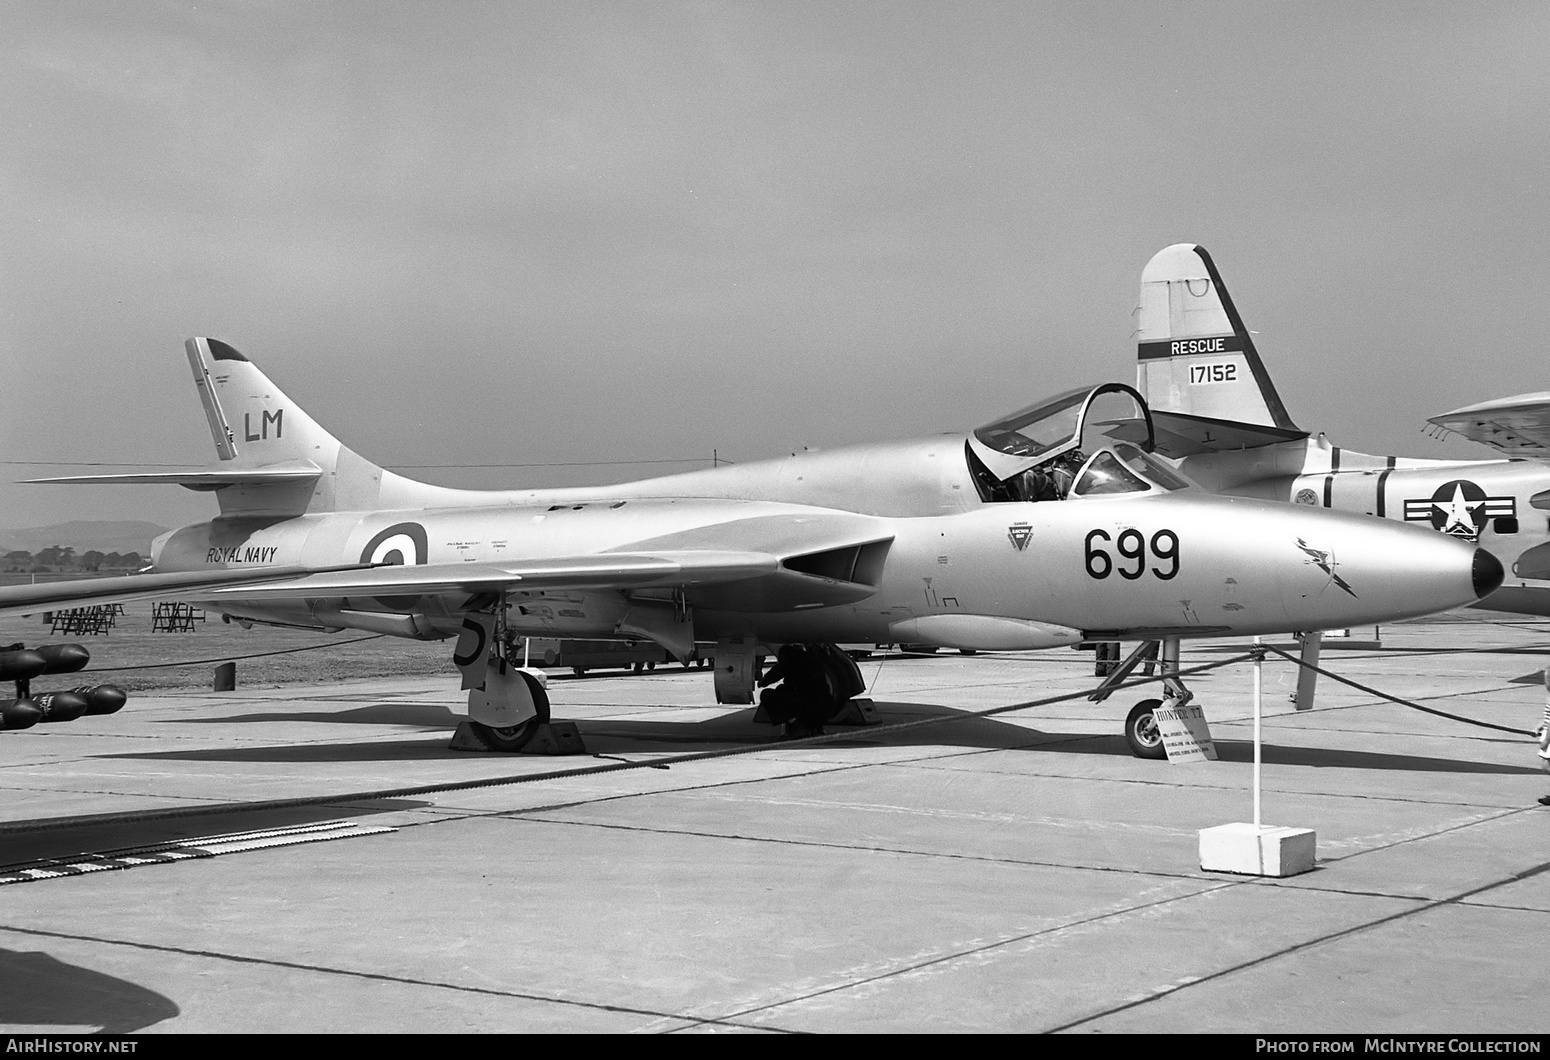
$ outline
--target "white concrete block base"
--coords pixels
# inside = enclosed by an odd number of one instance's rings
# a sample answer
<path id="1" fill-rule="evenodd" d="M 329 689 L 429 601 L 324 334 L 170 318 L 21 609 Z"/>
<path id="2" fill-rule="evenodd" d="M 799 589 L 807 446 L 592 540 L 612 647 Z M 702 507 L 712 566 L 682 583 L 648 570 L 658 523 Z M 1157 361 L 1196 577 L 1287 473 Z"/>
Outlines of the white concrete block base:
<path id="1" fill-rule="evenodd" d="M 1315 867 L 1316 837 L 1314 830 L 1280 826 L 1263 826 L 1256 828 L 1252 823 L 1233 823 L 1200 830 L 1199 835 L 1199 856 L 1202 870 L 1255 876 L 1286 877 L 1310 871 Z"/>

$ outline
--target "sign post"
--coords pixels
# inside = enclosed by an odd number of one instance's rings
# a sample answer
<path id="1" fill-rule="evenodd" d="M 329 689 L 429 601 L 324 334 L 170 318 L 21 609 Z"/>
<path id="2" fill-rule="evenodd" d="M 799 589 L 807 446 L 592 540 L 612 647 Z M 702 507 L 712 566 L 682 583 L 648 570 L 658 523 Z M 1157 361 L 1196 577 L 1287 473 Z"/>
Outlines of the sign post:
<path id="1" fill-rule="evenodd" d="M 1245 875 L 1283 877 L 1311 871 L 1315 866 L 1316 834 L 1312 829 L 1266 826 L 1262 819 L 1262 677 L 1263 651 L 1259 650 L 1260 640 L 1256 636 L 1253 683 L 1253 753 L 1252 776 L 1253 824 L 1239 822 L 1203 829 L 1199 833 L 1199 857 L 1202 870 Z"/>

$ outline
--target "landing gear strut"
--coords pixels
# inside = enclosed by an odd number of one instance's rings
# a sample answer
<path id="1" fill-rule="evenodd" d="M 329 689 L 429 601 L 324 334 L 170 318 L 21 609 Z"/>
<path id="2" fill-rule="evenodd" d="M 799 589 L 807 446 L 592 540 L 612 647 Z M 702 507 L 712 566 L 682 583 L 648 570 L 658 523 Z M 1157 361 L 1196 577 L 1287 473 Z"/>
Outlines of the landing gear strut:
<path id="1" fill-rule="evenodd" d="M 1147 672 L 1151 672 L 1153 659 L 1161 667 L 1163 694 L 1162 699 L 1147 699 L 1138 703 L 1127 715 L 1124 731 L 1127 744 L 1132 754 L 1142 759 L 1163 760 L 1167 757 L 1162 731 L 1156 719 L 1156 711 L 1163 707 L 1181 708 L 1193 699 L 1193 694 L 1179 678 L 1179 638 L 1166 638 L 1161 641 L 1144 641 L 1114 668 L 1088 699 L 1101 703 L 1145 661 Z"/>
<path id="2" fill-rule="evenodd" d="M 550 721 L 550 704 L 543 680 L 518 666 L 514 638 L 507 626 L 505 592 L 493 607 L 492 621 L 481 622 L 471 617 L 465 624 L 466 647 L 460 637 L 460 649 L 468 652 L 467 656 L 454 656 L 462 669 L 470 661 L 482 667 L 483 683 L 473 687 L 472 682 L 479 678 L 468 676 L 465 669 L 464 687 L 470 689 L 467 731 L 485 750 L 507 753 L 521 751 Z M 524 708 L 529 701 L 534 712 L 528 717 Z"/>

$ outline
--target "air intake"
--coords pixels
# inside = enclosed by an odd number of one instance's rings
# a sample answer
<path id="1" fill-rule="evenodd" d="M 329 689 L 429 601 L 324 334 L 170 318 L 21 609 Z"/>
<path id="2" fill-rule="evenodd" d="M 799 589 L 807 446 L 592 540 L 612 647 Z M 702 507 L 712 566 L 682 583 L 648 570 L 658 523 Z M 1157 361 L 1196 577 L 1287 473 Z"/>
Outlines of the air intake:
<path id="1" fill-rule="evenodd" d="M 782 566 L 791 571 L 834 581 L 856 583 L 875 586 L 880 582 L 891 540 L 887 540 L 822 551 L 789 558 L 783 561 Z"/>

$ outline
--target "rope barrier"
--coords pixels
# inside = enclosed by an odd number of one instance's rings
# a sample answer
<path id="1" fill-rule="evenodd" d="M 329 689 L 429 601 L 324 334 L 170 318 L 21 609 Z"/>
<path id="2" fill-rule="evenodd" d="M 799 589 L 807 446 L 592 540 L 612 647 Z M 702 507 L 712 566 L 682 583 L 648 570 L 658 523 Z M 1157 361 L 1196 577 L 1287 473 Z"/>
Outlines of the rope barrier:
<path id="1" fill-rule="evenodd" d="M 350 640 L 244 655 L 231 655 L 199 660 L 105 667 L 91 666 L 91 673 L 199 666 L 213 663 L 242 661 L 259 658 L 296 653 L 333 647 L 341 647 L 382 638 L 385 634 L 377 634 Z"/>
<path id="2" fill-rule="evenodd" d="M 1321 675 L 1379 698 L 1429 714 L 1472 725 L 1524 736 L 1537 736 L 1536 732 L 1504 726 L 1469 718 L 1430 708 L 1378 690 L 1341 676 L 1319 666 L 1303 661 L 1300 657 L 1270 645 L 1262 645 L 1263 650 L 1277 654 L 1293 662 L 1299 666 L 1308 668 Z"/>

